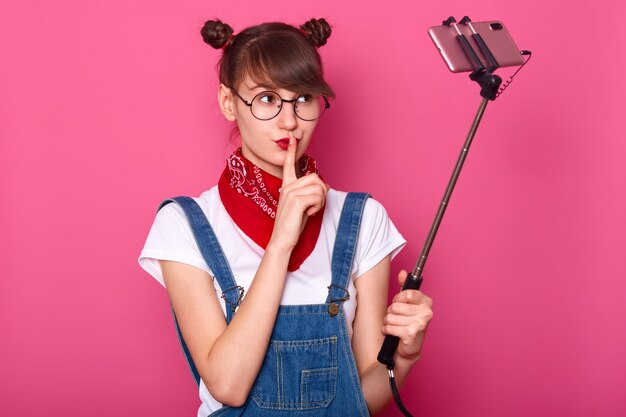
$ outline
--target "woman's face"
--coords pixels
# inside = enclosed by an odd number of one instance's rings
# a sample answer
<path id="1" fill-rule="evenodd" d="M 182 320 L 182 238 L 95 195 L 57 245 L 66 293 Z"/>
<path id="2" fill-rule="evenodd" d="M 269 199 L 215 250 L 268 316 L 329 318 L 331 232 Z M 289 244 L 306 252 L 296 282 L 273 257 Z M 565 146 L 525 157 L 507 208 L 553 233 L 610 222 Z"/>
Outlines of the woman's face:
<path id="1" fill-rule="evenodd" d="M 285 143 L 292 135 L 297 141 L 296 162 L 304 154 L 309 144 L 318 120 L 306 121 L 299 118 L 295 115 L 293 103 L 283 103 L 282 108 L 277 116 L 269 120 L 260 120 L 254 117 L 250 109 L 234 92 L 223 85 L 220 86 L 218 97 L 222 111 L 228 120 L 236 121 L 241 137 L 243 155 L 262 169 L 277 177 L 282 178 L 283 165 L 287 153 Z M 266 85 L 259 85 L 247 76 L 240 84 L 235 91 L 250 104 L 257 94 L 268 90 L 276 92 L 285 100 L 291 100 L 298 97 L 299 92 L 287 90 Z M 297 172 L 298 177 L 302 174 Z"/>

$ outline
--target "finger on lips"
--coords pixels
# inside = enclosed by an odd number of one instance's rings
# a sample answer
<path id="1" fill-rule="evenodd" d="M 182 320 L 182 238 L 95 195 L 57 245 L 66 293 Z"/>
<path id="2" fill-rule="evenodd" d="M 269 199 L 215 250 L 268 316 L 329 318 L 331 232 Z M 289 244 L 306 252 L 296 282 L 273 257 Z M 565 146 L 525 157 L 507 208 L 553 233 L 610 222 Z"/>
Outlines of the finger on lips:
<path id="1" fill-rule="evenodd" d="M 308 216 L 314 215 L 324 207 L 329 185 L 322 181 L 318 174 L 314 173 L 297 178 L 296 165 L 295 159 L 297 146 L 297 141 L 293 136 L 289 136 L 289 144 L 283 166 L 283 180 L 279 192 L 283 198 L 293 199 L 297 199 L 298 203 L 306 207 L 304 214 Z"/>
<path id="2" fill-rule="evenodd" d="M 283 166 L 283 189 L 287 185 L 297 180 L 297 177 L 295 165 L 295 158 L 297 146 L 297 140 L 293 136 L 289 136 L 289 144 Z"/>

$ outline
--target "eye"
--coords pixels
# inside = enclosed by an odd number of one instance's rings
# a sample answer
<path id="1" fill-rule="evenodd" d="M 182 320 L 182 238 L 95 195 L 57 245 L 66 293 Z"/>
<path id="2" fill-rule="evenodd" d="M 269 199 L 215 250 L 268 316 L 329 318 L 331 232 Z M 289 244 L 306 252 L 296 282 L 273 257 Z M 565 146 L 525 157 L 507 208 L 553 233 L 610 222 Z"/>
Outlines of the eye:
<path id="1" fill-rule="evenodd" d="M 313 101 L 313 96 L 310 94 L 301 94 L 297 99 L 297 103 L 309 103 Z"/>
<path id="2" fill-rule="evenodd" d="M 264 104 L 274 104 L 277 100 L 275 95 L 270 93 L 265 93 L 267 94 L 263 94 L 258 97 L 258 101 Z"/>

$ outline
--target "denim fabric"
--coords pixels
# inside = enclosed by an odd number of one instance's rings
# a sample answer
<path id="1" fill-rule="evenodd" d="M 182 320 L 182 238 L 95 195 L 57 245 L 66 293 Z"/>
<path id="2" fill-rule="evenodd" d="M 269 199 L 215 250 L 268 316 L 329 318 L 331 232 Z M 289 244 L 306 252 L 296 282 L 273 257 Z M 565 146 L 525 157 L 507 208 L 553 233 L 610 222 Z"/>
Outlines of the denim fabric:
<path id="1" fill-rule="evenodd" d="M 369 193 L 348 193 L 341 214 L 332 256 L 332 283 L 325 303 L 305 305 L 280 305 L 271 338 L 262 367 L 245 404 L 240 407 L 224 406 L 210 416 L 328 416 L 332 415 L 369 416 L 355 363 L 342 306 L 348 295 L 347 290 L 364 206 Z M 164 201 L 159 208 L 171 202 L 175 202 L 181 205 L 186 214 L 201 252 L 223 291 L 226 302 L 226 319 L 229 324 L 240 301 L 240 293 L 225 256 L 213 231 L 201 209 L 193 199 L 188 197 L 178 197 Z M 177 331 L 182 348 L 196 382 L 199 383 L 199 376 L 174 317 Z"/>

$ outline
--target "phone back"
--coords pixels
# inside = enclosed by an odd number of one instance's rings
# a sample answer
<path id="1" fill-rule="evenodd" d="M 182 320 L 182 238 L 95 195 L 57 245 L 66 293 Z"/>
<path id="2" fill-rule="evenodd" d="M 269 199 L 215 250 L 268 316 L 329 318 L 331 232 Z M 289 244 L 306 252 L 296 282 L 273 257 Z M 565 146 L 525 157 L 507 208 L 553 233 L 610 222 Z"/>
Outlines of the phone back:
<path id="1" fill-rule="evenodd" d="M 474 29 L 483 39 L 501 67 L 514 66 L 523 65 L 524 59 L 505 26 L 500 21 L 484 21 L 482 22 L 471 23 Z"/>
<path id="2" fill-rule="evenodd" d="M 475 52 L 484 67 L 489 67 L 489 62 L 483 54 L 473 37 L 472 27 L 483 39 L 494 56 L 500 67 L 523 65 L 524 60 L 505 26 L 500 21 L 485 21 L 481 22 L 471 22 L 471 27 L 467 24 L 447 26 L 443 25 L 430 27 L 428 33 L 451 72 L 467 72 L 476 70 L 457 39 L 458 31 L 463 34 Z"/>
<path id="3" fill-rule="evenodd" d="M 450 71 L 455 72 L 462 72 L 473 71 L 475 68 L 463 49 L 457 38 L 458 34 L 456 30 L 452 25 L 448 26 L 432 26 L 428 30 L 429 35 L 446 63 Z M 458 28 L 466 37 L 472 47 L 476 52 L 483 65 L 488 66 L 487 62 L 478 48 L 478 46 L 472 38 L 468 28 L 463 25 L 459 25 Z"/>

